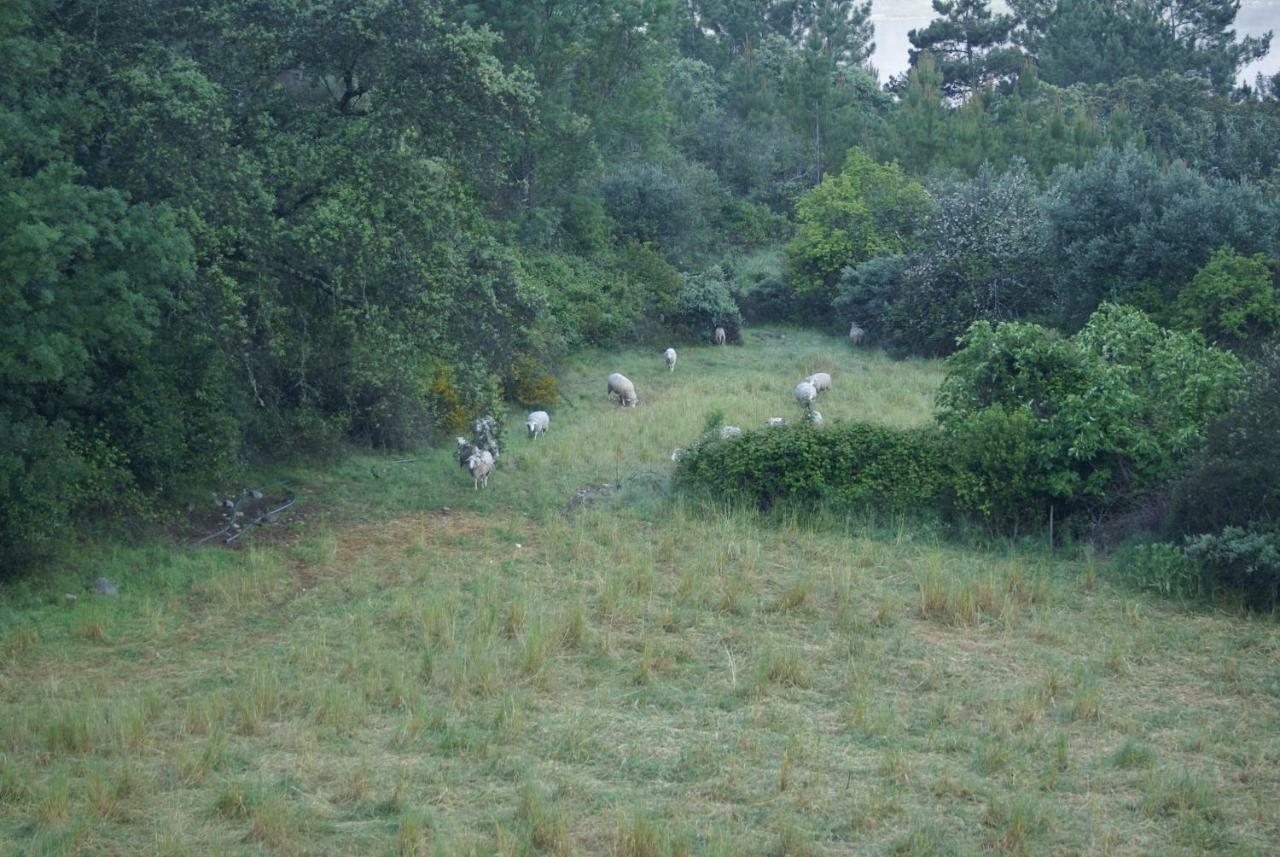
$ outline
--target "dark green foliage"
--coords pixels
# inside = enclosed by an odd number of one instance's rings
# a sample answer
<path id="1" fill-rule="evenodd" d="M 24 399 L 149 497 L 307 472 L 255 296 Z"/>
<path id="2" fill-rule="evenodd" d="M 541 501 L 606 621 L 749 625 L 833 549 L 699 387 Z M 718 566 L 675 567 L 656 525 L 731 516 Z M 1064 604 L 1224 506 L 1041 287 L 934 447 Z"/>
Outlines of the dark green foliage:
<path id="1" fill-rule="evenodd" d="M 1126 77 L 1152 77 L 1165 70 L 1200 82 L 1223 93 L 1233 86 L 1239 69 L 1267 53 L 1268 37 L 1249 37 L 1237 40 L 1232 26 L 1239 8 L 1239 0 L 1159 0 L 1155 2 L 1114 2 L 1110 0 L 1012 0 L 1011 5 L 1024 24 L 1018 39 L 1037 59 L 1045 79 L 1057 85 L 1110 82 Z"/>
<path id="2" fill-rule="evenodd" d="M 1280 605 L 1280 527 L 1273 525 L 1255 524 L 1246 528 L 1227 526 L 1219 533 L 1189 537 L 1185 544 L 1186 555 L 1201 565 L 1211 584 L 1230 592 L 1240 594 L 1248 605 L 1259 610 L 1273 610 Z"/>
<path id="3" fill-rule="evenodd" d="M 1226 244 L 1241 253 L 1268 252 L 1277 245 L 1280 223 L 1275 202 L 1255 186 L 1206 179 L 1179 164 L 1166 167 L 1155 157 L 1130 146 L 1122 150 L 1103 150 L 1085 166 L 1059 174 L 1045 204 L 1048 224 L 1046 264 L 1052 267 L 1064 321 L 1074 329 L 1104 300 L 1134 302 L 1154 311 L 1172 302 L 1179 286 L 1189 283 L 1213 252 Z"/>
<path id="4" fill-rule="evenodd" d="M 854 267 L 845 268 L 841 274 L 832 308 L 840 321 L 856 322 L 864 329 L 867 342 L 876 344 L 896 353 L 905 351 L 898 342 L 898 333 L 905 319 L 900 319 L 896 312 L 903 289 L 904 278 L 909 262 L 906 256 L 884 254 Z"/>
<path id="5" fill-rule="evenodd" d="M 1209 427 L 1206 447 L 1190 469 L 1173 487 L 1170 517 L 1171 536 L 1211 533 L 1228 526 L 1245 527 L 1257 522 L 1272 525 L 1280 520 L 1280 350 L 1273 346 L 1252 372 L 1245 392 L 1229 411 Z"/>
<path id="6" fill-rule="evenodd" d="M 750 431 L 729 440 L 705 440 L 686 452 L 677 466 L 675 482 L 685 488 L 743 500 L 763 510 L 778 505 L 807 508 L 825 507 L 838 510 L 925 513 L 933 510 L 947 490 L 943 451 L 934 432 L 922 430 L 906 431 L 863 424 L 816 428 L 806 424 Z"/>
<path id="7" fill-rule="evenodd" d="M 1167 537 L 1179 542 L 1202 571 L 1207 585 L 1241 595 L 1250 606 L 1266 611 L 1276 608 L 1280 591 L 1280 352 L 1272 345 L 1253 370 L 1245 392 L 1230 411 L 1210 426 L 1206 448 L 1172 487 Z"/>
<path id="8" fill-rule="evenodd" d="M 953 351 L 958 336 L 975 320 L 995 321 L 1048 315 L 1053 305 L 1043 264 L 1044 221 L 1040 211 L 1038 187 L 1021 164 L 1009 172 L 997 175 L 985 165 L 973 179 L 940 182 L 933 196 L 936 213 L 921 235 L 916 252 L 905 258 L 885 256 L 844 272 L 833 305 L 843 318 L 858 320 L 876 342 L 899 352 L 936 355 Z"/>
<path id="9" fill-rule="evenodd" d="M 698 274 L 686 276 L 676 303 L 675 314 L 671 321 L 672 326 L 686 341 L 701 342 L 711 342 L 716 327 L 724 328 L 727 342 L 741 344 L 742 316 L 725 279 L 723 270 L 717 266 Z"/>
<path id="10" fill-rule="evenodd" d="M 932 8 L 939 15 L 926 28 L 909 32 L 912 66 L 926 52 L 932 54 L 942 76 L 942 91 L 950 98 L 961 98 L 1014 76 L 1023 65 L 1023 53 L 1009 44 L 1012 32 L 1017 22 L 1013 15 L 992 14 L 989 0 L 932 0 Z"/>

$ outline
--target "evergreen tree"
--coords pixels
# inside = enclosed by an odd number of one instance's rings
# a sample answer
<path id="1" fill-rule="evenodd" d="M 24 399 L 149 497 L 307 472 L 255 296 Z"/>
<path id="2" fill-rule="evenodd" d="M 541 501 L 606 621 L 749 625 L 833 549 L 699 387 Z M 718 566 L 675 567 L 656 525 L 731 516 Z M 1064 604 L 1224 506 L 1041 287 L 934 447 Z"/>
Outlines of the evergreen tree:
<path id="1" fill-rule="evenodd" d="M 932 7 L 941 17 L 934 19 L 926 28 L 910 31 L 909 38 L 913 48 L 910 54 L 911 65 L 915 66 L 924 52 L 932 53 L 943 80 L 942 89 L 949 98 L 963 99 L 982 88 L 1015 75 L 1022 65 L 1021 52 L 1009 44 L 1017 20 L 1011 15 L 992 14 L 988 0 L 932 0 Z"/>

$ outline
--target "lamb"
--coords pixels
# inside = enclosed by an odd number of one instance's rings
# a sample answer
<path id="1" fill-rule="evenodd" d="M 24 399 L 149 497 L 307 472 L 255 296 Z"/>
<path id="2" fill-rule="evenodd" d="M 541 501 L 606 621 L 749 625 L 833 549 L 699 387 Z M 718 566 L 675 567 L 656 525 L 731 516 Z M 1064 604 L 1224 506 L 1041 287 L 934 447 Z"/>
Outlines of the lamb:
<path id="1" fill-rule="evenodd" d="M 721 426 L 720 433 L 720 439 L 728 439 L 738 437 L 742 435 L 742 431 L 740 427 L 729 425 Z"/>
<path id="2" fill-rule="evenodd" d="M 669 371 L 673 371 L 677 358 L 677 352 L 672 348 L 667 348 L 664 353 L 665 361 Z"/>
<path id="3" fill-rule="evenodd" d="M 549 427 L 549 415 L 544 411 L 534 411 L 529 414 L 524 425 L 528 431 L 531 438 L 535 439 L 539 436 L 545 434 Z"/>
<path id="4" fill-rule="evenodd" d="M 807 410 L 817 398 L 818 391 L 814 384 L 807 381 L 803 381 L 796 386 L 794 392 L 796 400 Z"/>
<path id="5" fill-rule="evenodd" d="M 773 417 L 768 419 L 766 425 L 769 427 L 780 427 L 786 425 L 786 419 L 779 417 Z"/>
<path id="6" fill-rule="evenodd" d="M 805 416 L 806 420 L 815 426 L 822 425 L 823 421 L 822 413 L 814 409 L 806 409 Z"/>
<path id="7" fill-rule="evenodd" d="M 832 382 L 830 374 L 823 372 L 811 374 L 805 379 L 808 383 L 812 384 L 819 393 L 830 390 L 832 386 Z"/>
<path id="8" fill-rule="evenodd" d="M 608 376 L 607 392 L 610 396 L 617 395 L 622 407 L 635 407 L 638 403 L 638 398 L 633 383 L 620 373 L 613 373 Z"/>
<path id="9" fill-rule="evenodd" d="M 726 342 L 726 330 L 722 327 L 716 327 L 714 333 L 714 343 L 717 345 L 724 345 Z"/>
<path id="10" fill-rule="evenodd" d="M 856 321 L 851 324 L 848 336 L 852 345 L 857 346 L 861 345 L 865 332 Z"/>

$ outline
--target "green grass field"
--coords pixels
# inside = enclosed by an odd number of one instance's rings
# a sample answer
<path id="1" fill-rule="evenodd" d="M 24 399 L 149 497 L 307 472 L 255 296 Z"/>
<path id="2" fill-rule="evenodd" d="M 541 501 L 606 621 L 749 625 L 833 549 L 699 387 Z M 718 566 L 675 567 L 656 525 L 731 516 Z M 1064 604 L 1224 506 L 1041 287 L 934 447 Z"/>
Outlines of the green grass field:
<path id="1" fill-rule="evenodd" d="M 743 428 L 799 414 L 790 390 L 809 371 L 832 371 L 836 388 L 818 403 L 825 416 L 906 426 L 927 421 L 942 368 L 934 362 L 897 362 L 807 331 L 749 331 L 746 348 L 683 348 L 675 373 L 667 373 L 658 349 L 578 356 L 567 372 L 549 436 L 533 443 L 518 433 L 523 414 L 510 413 L 508 446 L 486 492 L 476 492 L 447 447 L 401 466 L 358 455 L 326 468 L 282 470 L 302 500 L 289 519 L 248 536 L 242 549 L 82 544 L 59 573 L 0 591 L 0 854 L 720 854 L 1263 854 L 1280 852 L 1280 630 L 1274 621 L 1170 604 L 1114 584 L 1104 563 L 1011 546 L 980 551 L 944 543 L 922 526 L 781 519 L 691 505 L 667 496 L 671 450 L 695 438 L 711 410 Z M 624 411 L 605 400 L 604 377 L 620 370 L 636 381 L 642 406 Z M 117 599 L 88 594 L 84 583 L 102 573 L 121 584 Z"/>

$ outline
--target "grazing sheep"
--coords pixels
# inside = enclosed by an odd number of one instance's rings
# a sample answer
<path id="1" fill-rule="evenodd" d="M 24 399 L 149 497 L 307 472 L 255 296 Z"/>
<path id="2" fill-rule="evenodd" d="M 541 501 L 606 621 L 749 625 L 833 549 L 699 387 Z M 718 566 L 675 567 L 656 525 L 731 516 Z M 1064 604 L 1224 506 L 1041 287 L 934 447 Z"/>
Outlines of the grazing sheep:
<path id="1" fill-rule="evenodd" d="M 638 403 L 638 398 L 633 383 L 620 373 L 613 373 L 608 376 L 607 392 L 610 396 L 617 395 L 622 407 L 635 407 Z"/>
<path id="2" fill-rule="evenodd" d="M 670 458 L 671 462 L 679 462 L 683 456 L 686 451 L 682 448 L 675 448 L 672 452 Z"/>
<path id="3" fill-rule="evenodd" d="M 717 345 L 724 345 L 726 342 L 726 332 L 723 327 L 716 327 L 714 333 L 714 343 Z"/>
<path id="4" fill-rule="evenodd" d="M 677 352 L 672 348 L 667 348 L 664 353 L 665 361 L 669 371 L 673 371 L 677 358 Z"/>
<path id="5" fill-rule="evenodd" d="M 493 454 L 487 449 L 483 449 L 473 444 L 462 437 L 456 437 L 457 446 L 456 455 L 460 465 L 472 475 L 474 487 L 477 489 L 482 486 L 487 487 L 487 480 L 493 469 L 495 460 Z"/>
<path id="6" fill-rule="evenodd" d="M 805 412 L 805 419 L 813 425 L 821 425 L 823 422 L 822 414 L 817 410 L 809 408 Z"/>
<path id="7" fill-rule="evenodd" d="M 849 332 L 849 338 L 852 345 L 857 346 L 861 345 L 865 332 L 856 321 L 851 324 Z"/>
<path id="8" fill-rule="evenodd" d="M 478 450 L 471 455 L 467 462 L 467 468 L 473 478 L 473 490 L 477 490 L 481 487 L 487 487 L 488 479 L 494 465 L 494 458 L 488 450 Z"/>
<path id="9" fill-rule="evenodd" d="M 794 392 L 797 402 L 807 409 L 809 408 L 816 399 L 818 394 L 817 388 L 813 384 L 808 381 L 803 381 L 796 386 Z"/>
<path id="10" fill-rule="evenodd" d="M 728 439 L 741 436 L 743 431 L 739 427 L 730 425 L 721 426 L 720 433 L 720 439 Z"/>
<path id="11" fill-rule="evenodd" d="M 772 417 L 774 418 L 769 418 L 766 424 L 769 427 L 780 427 L 786 425 L 786 419 L 779 417 Z"/>
<path id="12" fill-rule="evenodd" d="M 539 436 L 545 434 L 549 427 L 549 415 L 544 411 L 534 411 L 529 414 L 524 425 L 528 431 L 531 438 L 535 439 Z"/>
<path id="13" fill-rule="evenodd" d="M 811 374 L 805 379 L 808 383 L 812 384 L 819 393 L 830 390 L 832 386 L 831 376 L 828 373 L 822 372 Z"/>

